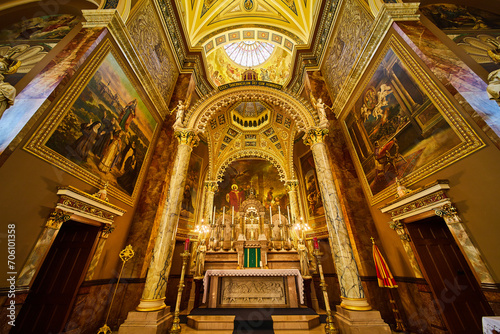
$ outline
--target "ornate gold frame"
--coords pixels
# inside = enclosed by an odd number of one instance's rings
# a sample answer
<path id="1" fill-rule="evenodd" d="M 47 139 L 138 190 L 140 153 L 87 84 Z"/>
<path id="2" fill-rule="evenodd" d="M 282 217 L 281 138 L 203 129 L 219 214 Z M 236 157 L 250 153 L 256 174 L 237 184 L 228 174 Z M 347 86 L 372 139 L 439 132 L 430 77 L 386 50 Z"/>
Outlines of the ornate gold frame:
<path id="1" fill-rule="evenodd" d="M 408 73 L 419 87 L 427 96 L 435 106 L 462 142 L 427 164 L 405 176 L 404 181 L 405 186 L 409 186 L 450 165 L 455 161 L 472 153 L 485 146 L 484 142 L 462 116 L 457 105 L 450 100 L 446 93 L 442 91 L 436 79 L 432 78 L 427 70 L 420 64 L 407 47 L 396 36 L 394 32 L 390 31 L 381 48 L 378 56 L 371 61 L 363 81 L 359 81 L 345 108 L 339 118 L 342 124 L 343 130 L 348 142 L 348 148 L 355 162 L 355 166 L 368 199 L 372 206 L 395 194 L 397 185 L 395 183 L 387 187 L 375 195 L 371 191 L 371 189 L 349 133 L 346 122 L 347 116 L 353 111 L 354 105 L 373 76 L 389 49 L 393 51 Z"/>
<path id="2" fill-rule="evenodd" d="M 141 80 L 137 76 L 132 66 L 127 64 L 126 58 L 119 50 L 119 48 L 108 36 L 86 62 L 84 66 L 76 75 L 70 86 L 58 97 L 53 105 L 50 109 L 50 113 L 46 117 L 23 148 L 27 151 L 70 174 L 99 189 L 103 187 L 104 183 L 101 178 L 45 146 L 45 144 L 69 111 L 70 109 L 101 65 L 107 55 L 110 53 L 114 56 L 121 68 L 123 70 L 157 123 L 140 172 L 131 196 L 112 185 L 107 188 L 109 195 L 129 205 L 133 205 L 138 196 L 139 189 L 145 176 L 146 170 L 150 160 L 152 152 L 152 146 L 156 141 L 158 135 L 161 118 L 158 111 L 153 104 L 145 87 L 140 84 Z"/>

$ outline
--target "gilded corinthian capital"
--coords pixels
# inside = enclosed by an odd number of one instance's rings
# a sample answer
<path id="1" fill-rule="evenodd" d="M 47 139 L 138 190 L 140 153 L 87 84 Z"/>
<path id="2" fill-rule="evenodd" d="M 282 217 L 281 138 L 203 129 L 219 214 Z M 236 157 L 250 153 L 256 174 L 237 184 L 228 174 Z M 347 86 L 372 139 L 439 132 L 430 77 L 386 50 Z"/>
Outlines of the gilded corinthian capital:
<path id="1" fill-rule="evenodd" d="M 188 145 L 191 147 L 195 147 L 199 144 L 199 139 L 197 135 L 194 131 L 186 129 L 185 130 L 181 130 L 175 131 L 174 135 L 178 140 L 180 145 L 181 144 Z"/>
<path id="2" fill-rule="evenodd" d="M 311 146 L 317 143 L 321 143 L 324 142 L 324 137 L 328 134 L 329 130 L 326 128 L 309 128 L 303 138 L 305 144 Z"/>
<path id="3" fill-rule="evenodd" d="M 287 181 L 286 181 L 285 185 L 287 192 L 296 191 L 298 186 L 298 180 L 289 180 Z"/>
<path id="4" fill-rule="evenodd" d="M 218 185 L 217 181 L 213 181 L 209 180 L 210 181 L 205 181 L 205 183 L 204 183 L 206 191 L 211 192 L 216 192 L 218 189 Z"/>

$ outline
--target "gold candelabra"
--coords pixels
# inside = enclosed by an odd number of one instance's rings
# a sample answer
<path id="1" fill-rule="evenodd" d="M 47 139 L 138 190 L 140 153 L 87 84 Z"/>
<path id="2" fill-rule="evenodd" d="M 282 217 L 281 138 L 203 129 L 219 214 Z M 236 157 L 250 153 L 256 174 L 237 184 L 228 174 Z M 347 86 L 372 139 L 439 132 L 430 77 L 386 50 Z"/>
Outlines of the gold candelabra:
<path id="1" fill-rule="evenodd" d="M 189 238 L 186 242 L 185 250 L 181 255 L 183 262 L 180 280 L 179 284 L 174 316 L 173 324 L 170 330 L 171 334 L 181 333 L 180 320 L 179 316 L 180 310 L 180 305 L 182 297 L 182 293 L 185 286 L 184 281 L 186 266 L 188 259 L 190 255 L 189 250 Z"/>
<path id="2" fill-rule="evenodd" d="M 323 255 L 317 247 L 314 251 L 314 255 L 316 259 L 319 272 L 320 276 L 320 286 L 322 290 L 325 303 L 325 307 L 327 316 L 326 320 L 325 331 L 326 334 L 336 334 L 340 331 L 335 327 L 331 309 L 327 292 L 327 285 L 325 281 L 324 276 L 321 260 L 322 255 Z"/>

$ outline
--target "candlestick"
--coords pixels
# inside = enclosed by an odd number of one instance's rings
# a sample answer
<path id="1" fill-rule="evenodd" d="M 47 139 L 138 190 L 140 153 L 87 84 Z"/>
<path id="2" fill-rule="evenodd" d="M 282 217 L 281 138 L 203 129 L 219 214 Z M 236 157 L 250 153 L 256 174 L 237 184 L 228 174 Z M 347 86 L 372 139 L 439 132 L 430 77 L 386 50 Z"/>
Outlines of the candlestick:
<path id="1" fill-rule="evenodd" d="M 232 221 L 231 223 L 233 226 L 234 222 L 234 206 L 232 206 Z"/>
<path id="2" fill-rule="evenodd" d="M 177 298 L 175 307 L 173 324 L 171 328 L 169 333 L 174 334 L 176 334 L 181 333 L 180 320 L 179 316 L 180 310 L 180 304 L 183 290 L 185 286 L 184 281 L 186 266 L 188 259 L 190 255 L 188 251 L 186 250 L 185 252 L 181 253 L 181 256 L 183 261 L 182 265 L 180 281 L 179 281 Z"/>
<path id="3" fill-rule="evenodd" d="M 326 320 L 325 331 L 326 334 L 338 334 L 339 330 L 335 327 L 333 318 L 333 314 L 330 307 L 329 299 L 327 291 L 327 285 L 325 280 L 322 266 L 321 262 L 321 258 L 323 254 L 317 248 L 313 253 L 315 257 L 320 276 L 320 286 L 322 291 L 325 304 L 325 308 L 327 316 Z"/>
<path id="4" fill-rule="evenodd" d="M 290 216 L 289 207 L 288 205 L 287 208 L 288 220 L 288 224 L 291 224 Z"/>
<path id="5" fill-rule="evenodd" d="M 278 206 L 279 211 L 278 209 L 279 213 L 279 223 L 281 226 L 281 215 L 280 206 Z"/>

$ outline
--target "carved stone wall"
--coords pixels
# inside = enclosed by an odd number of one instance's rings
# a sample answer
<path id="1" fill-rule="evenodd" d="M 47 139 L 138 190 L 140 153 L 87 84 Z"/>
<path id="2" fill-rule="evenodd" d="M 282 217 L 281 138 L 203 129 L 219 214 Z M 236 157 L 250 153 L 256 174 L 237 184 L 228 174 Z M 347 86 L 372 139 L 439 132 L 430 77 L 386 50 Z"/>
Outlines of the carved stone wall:
<path id="1" fill-rule="evenodd" d="M 323 74 L 330 90 L 330 96 L 334 102 L 345 81 L 368 36 L 369 30 L 373 21 L 373 19 L 363 7 L 355 0 L 347 0 L 342 8 L 342 12 L 340 17 L 341 21 L 336 31 L 331 38 L 331 42 L 326 54 L 322 69 Z"/>
<path id="2" fill-rule="evenodd" d="M 162 33 L 162 28 L 155 13 L 153 5 L 151 1 L 146 1 L 134 16 L 128 25 L 129 31 L 146 66 L 166 103 L 168 103 L 175 83 L 179 74 L 167 43 Z"/>
<path id="3" fill-rule="evenodd" d="M 276 304 L 281 305 L 286 303 L 285 285 L 284 282 L 283 277 L 222 277 L 220 302 L 224 305 L 243 304 Z"/>

